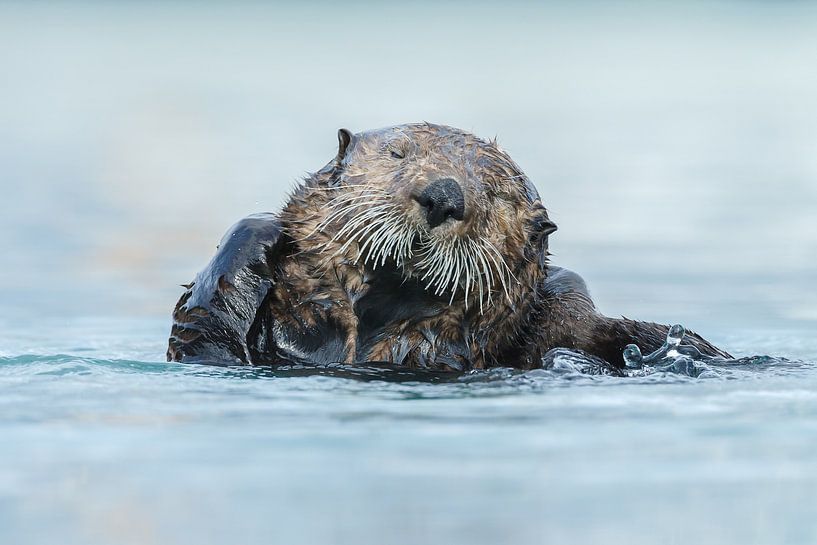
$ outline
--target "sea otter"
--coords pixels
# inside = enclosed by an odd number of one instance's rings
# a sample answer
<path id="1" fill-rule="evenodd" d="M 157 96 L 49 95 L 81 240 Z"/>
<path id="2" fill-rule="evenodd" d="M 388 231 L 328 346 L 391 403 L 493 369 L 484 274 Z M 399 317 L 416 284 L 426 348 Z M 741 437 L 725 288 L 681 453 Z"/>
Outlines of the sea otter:
<path id="1" fill-rule="evenodd" d="M 353 134 L 341 128 L 337 156 L 295 189 L 281 213 L 253 215 L 238 222 L 223 238 L 214 257 L 184 293 L 175 308 L 167 358 L 174 361 L 231 364 L 269 365 L 292 362 L 313 364 L 378 362 L 411 368 L 458 372 L 499 366 L 529 369 L 541 366 L 544 355 L 553 348 L 568 348 L 602 359 L 613 368 L 623 368 L 622 350 L 631 342 L 649 351 L 663 344 L 668 326 L 603 316 L 595 308 L 582 277 L 548 263 L 548 238 L 556 229 L 532 182 L 497 144 L 452 127 L 421 122 Z M 697 335 L 689 333 L 687 340 L 706 355 L 729 356 Z"/>

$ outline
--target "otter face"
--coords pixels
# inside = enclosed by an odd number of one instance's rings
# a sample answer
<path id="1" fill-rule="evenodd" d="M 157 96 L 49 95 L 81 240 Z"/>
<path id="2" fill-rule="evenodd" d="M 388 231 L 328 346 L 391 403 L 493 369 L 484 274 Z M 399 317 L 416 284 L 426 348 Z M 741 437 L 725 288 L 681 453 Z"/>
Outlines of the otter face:
<path id="1" fill-rule="evenodd" d="M 376 267 L 392 262 L 407 277 L 419 279 L 428 291 L 454 300 L 461 297 L 466 306 L 477 303 L 482 310 L 495 294 L 503 293 L 509 301 L 520 269 L 536 258 L 543 267 L 548 235 L 555 230 L 532 184 L 508 155 L 492 143 L 455 128 L 424 123 L 397 126 L 355 134 L 343 129 L 339 131 L 339 151 L 334 163 L 328 189 L 332 192 L 328 213 L 318 227 L 340 244 L 337 254 L 357 247 L 357 259 Z"/>

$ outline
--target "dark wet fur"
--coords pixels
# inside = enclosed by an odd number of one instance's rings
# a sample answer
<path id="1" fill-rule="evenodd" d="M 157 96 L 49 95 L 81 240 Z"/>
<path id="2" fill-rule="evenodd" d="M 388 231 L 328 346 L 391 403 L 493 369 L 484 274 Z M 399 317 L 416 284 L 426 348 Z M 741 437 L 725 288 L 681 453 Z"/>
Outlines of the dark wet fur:
<path id="1" fill-rule="evenodd" d="M 167 360 L 204 363 L 270 365 L 290 364 L 363 364 L 376 360 L 381 365 L 450 372 L 493 367 L 540 368 L 550 349 L 566 348 L 587 354 L 614 375 L 624 366 L 622 352 L 627 344 L 636 344 L 646 353 L 659 348 L 667 337 L 667 325 L 605 317 L 596 311 L 582 277 L 570 271 L 548 265 L 547 238 L 555 229 L 530 181 L 496 145 L 449 127 L 423 124 L 400 127 L 414 133 L 419 148 L 429 144 L 431 153 L 443 146 L 442 163 L 456 160 L 458 145 L 473 157 L 473 168 L 488 191 L 516 204 L 489 209 L 491 195 L 469 195 L 474 222 L 495 222 L 510 229 L 500 240 L 518 283 L 510 286 L 510 300 L 497 299 L 481 314 L 473 301 L 466 309 L 464 296 L 435 295 L 418 280 L 389 262 L 375 270 L 342 255 L 327 266 L 319 242 L 329 240 L 321 233 L 298 240 L 294 233 L 310 231 L 325 211 L 319 188 L 343 183 L 350 161 L 344 153 L 354 137 L 365 143 L 365 135 L 341 134 L 341 151 L 337 159 L 313 176 L 294 194 L 283 213 L 255 215 L 238 222 L 223 239 L 216 255 L 181 297 L 175 309 Z M 690 331 L 685 340 L 706 355 L 728 357 L 726 353 Z M 380 183 L 359 175 L 355 175 L 356 183 Z"/>

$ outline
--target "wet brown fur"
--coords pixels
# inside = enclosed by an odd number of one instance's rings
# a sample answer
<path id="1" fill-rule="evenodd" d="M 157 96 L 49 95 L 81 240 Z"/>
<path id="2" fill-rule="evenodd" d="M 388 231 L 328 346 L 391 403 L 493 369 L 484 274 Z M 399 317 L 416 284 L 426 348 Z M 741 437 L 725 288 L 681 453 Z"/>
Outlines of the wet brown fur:
<path id="1" fill-rule="evenodd" d="M 551 348 L 562 347 L 581 350 L 621 366 L 623 345 L 636 341 L 646 352 L 662 344 L 667 326 L 606 317 L 597 312 L 586 291 L 555 288 L 548 283 L 548 236 L 556 229 L 531 182 L 507 154 L 495 143 L 447 126 L 422 123 L 394 127 L 352 135 L 342 132 L 339 155 L 297 188 L 278 217 L 288 241 L 287 253 L 270 270 L 274 283 L 261 311 L 268 313 L 271 321 L 304 335 L 320 335 L 322 324 L 330 324 L 343 338 L 343 362 L 383 361 L 410 367 L 465 370 L 499 366 L 530 368 L 539 366 L 543 355 Z M 423 313 L 384 322 L 373 340 L 363 337 L 360 306 L 366 297 L 382 298 L 374 303 L 390 308 L 407 304 L 398 291 L 387 296 L 371 294 L 385 274 L 400 274 L 407 283 L 416 283 L 422 274 L 416 256 L 399 263 L 390 257 L 376 267 L 361 248 L 372 242 L 365 237 L 336 236 L 360 214 L 384 202 L 395 207 L 402 220 L 429 240 L 468 239 L 493 246 L 507 265 L 479 269 L 492 275 L 494 288 L 487 302 L 475 279 L 466 299 L 463 283 L 436 296 L 433 287 L 424 293 Z M 461 221 L 449 221 L 432 232 L 424 222 L 422 208 L 414 198 L 429 184 L 441 178 L 454 178 L 463 189 L 466 213 Z M 692 342 L 707 354 L 725 354 L 692 333 Z M 369 205 L 343 211 L 338 205 L 357 195 Z M 499 274 L 505 274 L 506 288 L 501 285 Z"/>
<path id="2" fill-rule="evenodd" d="M 540 201 L 528 203 L 525 193 L 526 178 L 513 161 L 496 144 L 452 128 L 429 124 L 417 124 L 388 129 L 357 137 L 352 150 L 309 178 L 292 196 L 280 217 L 295 246 L 292 258 L 285 263 L 271 303 L 273 315 L 283 321 L 293 310 L 301 322 L 312 325 L 317 320 L 331 320 L 347 329 L 346 362 L 365 360 L 387 361 L 412 366 L 432 364 L 434 359 L 421 354 L 434 354 L 451 343 L 465 344 L 471 352 L 466 359 L 460 356 L 464 367 L 477 368 L 498 364 L 489 355 L 498 353 L 505 342 L 516 342 L 535 287 L 545 275 L 537 256 L 526 251 L 531 234 L 527 228 L 533 218 L 548 216 Z M 359 243 L 352 243 L 342 254 L 329 258 L 348 240 L 333 240 L 332 236 L 347 218 L 342 218 L 320 230 L 317 225 L 334 209 L 329 204 L 345 187 L 362 185 L 394 191 L 394 199 L 399 199 L 407 214 L 420 206 L 408 197 L 411 192 L 419 193 L 432 180 L 451 175 L 465 186 L 466 216 L 452 236 L 484 235 L 506 258 L 516 279 L 508 287 L 508 295 L 494 292 L 490 303 L 480 310 L 476 292 L 471 292 L 467 311 L 463 292 L 458 293 L 453 302 L 435 316 L 421 321 L 405 320 L 390 325 L 391 336 L 381 341 L 366 354 L 356 354 L 357 320 L 354 310 L 354 301 L 365 295 L 369 286 L 367 280 L 378 273 L 359 259 Z M 396 337 L 408 338 L 409 352 L 401 361 L 394 361 L 392 348 Z M 390 154 L 390 148 L 399 146 L 406 157 L 398 162 Z M 435 339 L 431 343 L 423 331 L 435 331 Z"/>

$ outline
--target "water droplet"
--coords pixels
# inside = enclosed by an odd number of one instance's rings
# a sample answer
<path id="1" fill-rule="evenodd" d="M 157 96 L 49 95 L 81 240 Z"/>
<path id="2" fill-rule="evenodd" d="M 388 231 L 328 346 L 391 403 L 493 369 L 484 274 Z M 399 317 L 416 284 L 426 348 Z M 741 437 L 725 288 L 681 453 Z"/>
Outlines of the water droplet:
<path id="1" fill-rule="evenodd" d="M 633 344 L 628 344 L 625 348 L 623 352 L 623 356 L 625 361 L 626 366 L 630 368 L 640 368 L 642 365 L 642 354 L 638 346 Z"/>
<path id="2" fill-rule="evenodd" d="M 675 324 L 669 328 L 667 336 L 667 344 L 671 346 L 678 346 L 685 334 L 685 328 L 679 324 Z"/>

